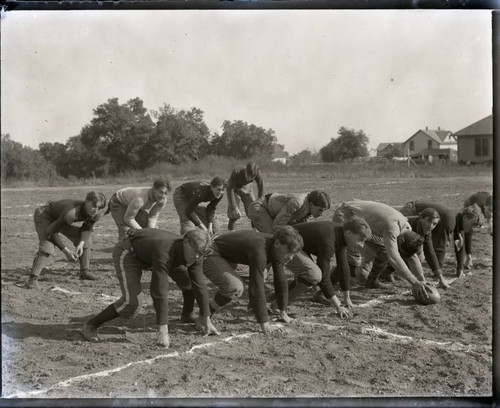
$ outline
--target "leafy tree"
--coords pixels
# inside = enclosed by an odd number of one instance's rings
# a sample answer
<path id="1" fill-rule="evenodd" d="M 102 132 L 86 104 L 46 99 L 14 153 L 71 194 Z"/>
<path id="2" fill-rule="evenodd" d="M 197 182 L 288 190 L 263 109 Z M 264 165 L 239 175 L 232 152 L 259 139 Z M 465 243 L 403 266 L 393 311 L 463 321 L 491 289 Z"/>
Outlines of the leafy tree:
<path id="1" fill-rule="evenodd" d="M 25 179 L 38 180 L 42 178 L 47 178 L 53 176 L 56 172 L 54 166 L 46 160 L 39 152 L 12 140 L 9 134 L 5 134 L 1 136 L 1 162 L 2 180 L 15 179 Z"/>
<path id="2" fill-rule="evenodd" d="M 271 156 L 274 151 L 274 146 L 277 140 L 274 130 L 270 129 L 266 130 L 260 127 L 253 125 L 249 125 L 245 122 L 240 120 L 236 121 L 224 121 L 221 135 L 216 134 L 211 141 L 211 149 L 213 154 L 243 159 L 247 159 L 254 156 L 262 154 Z"/>
<path id="3" fill-rule="evenodd" d="M 143 146 L 147 143 L 154 128 L 154 123 L 144 107 L 141 98 L 130 99 L 127 103 L 120 105 L 117 98 L 113 98 L 98 106 L 94 111 L 94 117 L 89 124 L 84 126 L 80 134 L 82 145 L 90 152 L 99 152 L 108 162 L 108 169 L 111 174 L 116 174 L 126 170 L 146 168 L 152 162 L 142 160 L 139 153 Z"/>
<path id="4" fill-rule="evenodd" d="M 344 127 L 341 127 L 338 132 L 338 138 L 332 138 L 329 143 L 320 149 L 320 154 L 323 162 L 336 162 L 346 160 L 352 160 L 355 158 L 368 156 L 368 149 L 367 147 L 369 140 L 363 130 L 356 131 L 353 129 L 348 129 Z"/>
<path id="5" fill-rule="evenodd" d="M 292 165 L 304 165 L 309 164 L 320 161 L 319 153 L 314 153 L 309 150 L 306 149 L 290 157 L 289 162 Z"/>
<path id="6" fill-rule="evenodd" d="M 142 160 L 149 163 L 162 162 L 179 163 L 188 160 L 193 160 L 208 153 L 207 147 L 210 134 L 203 117 L 203 111 L 194 107 L 187 111 L 176 111 L 171 105 L 166 104 L 157 111 L 153 111 L 152 115 L 156 120 L 156 125 L 147 143 L 141 148 L 140 153 Z"/>
<path id="7" fill-rule="evenodd" d="M 393 143 L 385 149 L 384 150 L 383 157 L 389 158 L 390 159 L 394 157 L 404 157 L 405 155 L 404 148 L 403 144 L 399 143 Z"/>

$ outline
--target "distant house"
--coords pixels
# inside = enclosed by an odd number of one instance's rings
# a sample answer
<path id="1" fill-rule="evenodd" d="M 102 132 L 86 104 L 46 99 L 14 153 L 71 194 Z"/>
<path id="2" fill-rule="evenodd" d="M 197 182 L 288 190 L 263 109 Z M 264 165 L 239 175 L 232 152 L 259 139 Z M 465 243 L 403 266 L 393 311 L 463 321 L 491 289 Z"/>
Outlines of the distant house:
<path id="1" fill-rule="evenodd" d="M 458 141 L 458 161 L 461 162 L 479 163 L 493 160 L 493 115 L 490 115 L 460 130 L 454 134 Z"/>
<path id="2" fill-rule="evenodd" d="M 387 154 L 394 148 L 398 147 L 402 145 L 402 143 L 381 143 L 377 146 L 376 151 L 376 157 L 386 157 Z"/>
<path id="3" fill-rule="evenodd" d="M 429 130 L 427 126 L 425 130 L 420 129 L 403 143 L 404 151 L 412 157 L 420 155 L 437 158 L 437 156 L 451 160 L 456 160 L 457 155 L 443 152 L 438 152 L 432 153 L 431 151 L 440 149 L 447 150 L 454 150 L 456 153 L 457 147 L 457 143 L 451 131 L 441 129 L 439 126 L 437 130 Z"/>
<path id="4" fill-rule="evenodd" d="M 272 161 L 275 162 L 280 162 L 284 164 L 286 164 L 289 157 L 289 153 L 284 150 L 284 145 L 279 144 L 275 144 L 274 147 L 274 151 L 272 155 Z"/>

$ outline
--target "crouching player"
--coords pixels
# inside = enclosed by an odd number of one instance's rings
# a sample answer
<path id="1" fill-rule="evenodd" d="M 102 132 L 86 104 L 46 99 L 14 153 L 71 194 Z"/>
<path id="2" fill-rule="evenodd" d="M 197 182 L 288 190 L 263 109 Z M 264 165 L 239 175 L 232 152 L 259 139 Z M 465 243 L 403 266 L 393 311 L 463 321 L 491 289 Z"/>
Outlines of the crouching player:
<path id="1" fill-rule="evenodd" d="M 479 227 L 482 223 L 483 218 L 480 207 L 476 204 L 468 206 L 455 215 L 452 210 L 440 204 L 418 201 L 413 201 L 406 204 L 401 210 L 403 214 L 409 216 L 416 215 L 428 208 L 435 209 L 441 218 L 435 229 L 432 230 L 432 242 L 441 269 L 443 266 L 448 242 L 454 242 L 455 251 L 457 263 L 457 276 L 462 276 L 464 267 L 469 270 L 472 266 L 472 235 L 474 228 Z"/>
<path id="2" fill-rule="evenodd" d="M 464 204 L 464 208 L 465 208 L 474 204 L 478 205 L 487 221 L 490 235 L 493 235 L 493 226 L 492 222 L 493 222 L 492 218 L 493 214 L 493 198 L 491 194 L 487 192 L 479 192 L 472 195 L 465 200 Z"/>
<path id="3" fill-rule="evenodd" d="M 296 224 L 293 226 L 303 238 L 304 244 L 301 254 L 306 255 L 302 257 L 296 256 L 287 264 L 287 268 L 296 274 L 303 269 L 319 269 L 322 277 L 318 289 L 313 298 L 314 301 L 335 306 L 340 318 L 350 318 L 353 314 L 347 309 L 354 306 L 350 298 L 350 267 L 348 263 L 347 250 L 359 251 L 363 249 L 365 240 L 372 235 L 369 225 L 363 218 L 354 215 L 341 226 L 336 226 L 330 221 L 315 221 Z M 334 290 L 334 285 L 339 282 L 343 295 L 345 307 L 342 306 Z M 336 266 L 332 272 L 331 259 L 335 254 Z M 289 302 L 293 297 L 293 289 L 289 288 Z M 310 255 L 315 255 L 317 259 L 317 264 L 311 259 Z"/>
<path id="4" fill-rule="evenodd" d="M 233 265 L 240 264 L 249 265 L 249 300 L 262 331 L 266 333 L 276 330 L 277 326 L 270 325 L 267 309 L 264 282 L 264 272 L 267 264 L 272 264 L 274 280 L 274 286 L 277 296 L 277 303 L 279 311 L 280 319 L 287 323 L 292 320 L 287 314 L 288 298 L 288 290 L 287 281 L 284 271 L 284 267 L 294 255 L 301 250 L 303 243 L 301 236 L 290 226 L 286 226 L 277 230 L 274 235 L 247 230 L 241 230 L 224 233 L 214 239 L 213 245 L 214 249 L 210 256 L 205 259 L 203 266 L 205 276 L 221 288 L 220 279 L 231 274 L 235 279 L 239 279 L 235 273 Z M 216 294 L 210 305 L 211 312 L 214 313 L 239 295 L 243 292 L 243 286 L 236 284 L 235 289 L 225 292 L 234 292 L 234 296 L 225 296 L 221 293 Z"/>
<path id="5" fill-rule="evenodd" d="M 106 205 L 106 199 L 104 194 L 92 191 L 87 194 L 85 201 L 69 199 L 51 201 L 35 210 L 34 215 L 35 228 L 39 239 L 39 249 L 35 257 L 30 275 L 26 287 L 30 289 L 39 289 L 38 280 L 42 270 L 47 265 L 50 256 L 54 254 L 54 246 L 56 246 L 64 253 L 68 260 L 73 261 L 79 260 L 80 266 L 80 279 L 95 280 L 96 276 L 89 272 L 90 260 L 91 236 L 94 224 L 104 215 L 104 209 Z M 73 253 L 62 241 L 60 233 L 72 241 L 76 248 Z M 79 227 L 71 224 L 82 222 L 84 223 Z"/>
<path id="6" fill-rule="evenodd" d="M 363 217 L 370 227 L 372 235 L 366 240 L 363 252 L 363 260 L 359 270 L 361 276 L 366 279 L 365 287 L 370 288 L 382 287 L 378 279 L 384 268 L 390 264 L 399 275 L 403 277 L 413 286 L 412 290 L 419 298 L 428 299 L 424 284 L 425 280 L 421 264 L 417 254 L 423 242 L 423 238 L 412 230 L 407 218 L 398 211 L 386 204 L 370 201 L 354 200 L 343 204 L 334 212 L 333 221 L 336 225 L 341 225 L 347 220 L 355 215 Z"/>
<path id="7" fill-rule="evenodd" d="M 211 242 L 208 232 L 200 230 L 188 231 L 183 237 L 164 230 L 147 228 L 130 232 L 130 238 L 119 241 L 116 245 L 113 252 L 113 260 L 122 293 L 120 298 L 97 315 L 85 323 L 83 327 L 83 336 L 90 341 L 98 341 L 97 329 L 104 323 L 121 316 L 127 318 L 134 318 L 140 312 L 144 296 L 142 292 L 141 278 L 143 269 L 152 268 L 150 291 L 156 315 L 156 322 L 158 326 L 157 345 L 169 348 L 168 319 L 168 301 L 169 275 L 182 290 L 183 299 L 182 322 L 195 322 L 192 315 L 195 297 L 200 309 L 200 321 L 198 322 L 205 334 L 219 334 L 217 330 L 212 324 L 210 320 L 209 297 L 203 277 L 203 258 L 210 252 Z"/>

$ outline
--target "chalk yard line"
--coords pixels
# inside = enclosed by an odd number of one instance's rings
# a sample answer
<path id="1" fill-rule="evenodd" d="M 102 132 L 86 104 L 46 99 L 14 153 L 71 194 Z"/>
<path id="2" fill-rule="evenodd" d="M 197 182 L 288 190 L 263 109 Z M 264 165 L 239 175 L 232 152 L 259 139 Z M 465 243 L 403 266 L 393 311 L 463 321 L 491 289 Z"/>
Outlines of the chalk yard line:
<path id="1" fill-rule="evenodd" d="M 21 392 L 2 397 L 5 398 L 26 398 L 44 394 L 54 389 L 67 387 L 75 383 L 93 378 L 105 377 L 133 366 L 136 366 L 144 364 L 152 364 L 158 360 L 176 357 L 193 354 L 195 350 L 207 348 L 242 338 L 247 338 L 256 334 L 259 332 L 254 332 L 252 333 L 246 333 L 239 335 L 230 336 L 220 341 L 191 346 L 191 349 L 183 353 L 175 352 L 159 355 L 149 359 L 136 361 L 128 363 L 122 366 L 107 370 L 75 377 L 66 380 L 55 384 L 45 389 L 25 392 Z"/>
<path id="2" fill-rule="evenodd" d="M 393 341 L 399 341 L 404 343 L 413 342 L 421 343 L 432 346 L 446 347 L 454 351 L 463 351 L 467 352 L 474 351 L 479 352 L 488 350 L 492 350 L 489 346 L 485 345 L 468 345 L 457 342 L 440 342 L 432 340 L 424 339 L 420 339 L 409 336 L 400 335 L 392 333 L 375 326 L 371 326 L 367 327 L 362 327 L 362 334 L 373 334 L 378 337 L 385 338 L 389 339 Z"/>

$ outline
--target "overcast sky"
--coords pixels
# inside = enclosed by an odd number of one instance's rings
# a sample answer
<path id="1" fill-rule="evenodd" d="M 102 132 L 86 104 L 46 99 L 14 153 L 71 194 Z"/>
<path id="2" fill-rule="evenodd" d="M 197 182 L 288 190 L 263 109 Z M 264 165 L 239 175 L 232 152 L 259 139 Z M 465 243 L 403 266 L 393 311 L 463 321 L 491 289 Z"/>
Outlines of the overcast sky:
<path id="1" fill-rule="evenodd" d="M 8 12 L 2 17 L 1 54 L 1 111 L 2 133 L 9 133 L 14 140 L 35 148 L 42 142 L 65 142 L 93 118 L 93 108 L 116 96 L 121 104 L 138 96 L 149 110 L 156 110 L 166 102 L 177 109 L 201 108 L 210 131 L 218 132 L 224 120 L 241 120 L 275 131 L 279 142 L 292 154 L 305 149 L 318 150 L 336 135 L 341 126 L 365 130 L 372 149 L 382 142 L 403 141 L 421 128 L 458 130 L 490 114 L 492 109 L 491 10 L 375 10 L 371 11 L 311 10 L 225 10 L 135 11 L 44 11 Z"/>

